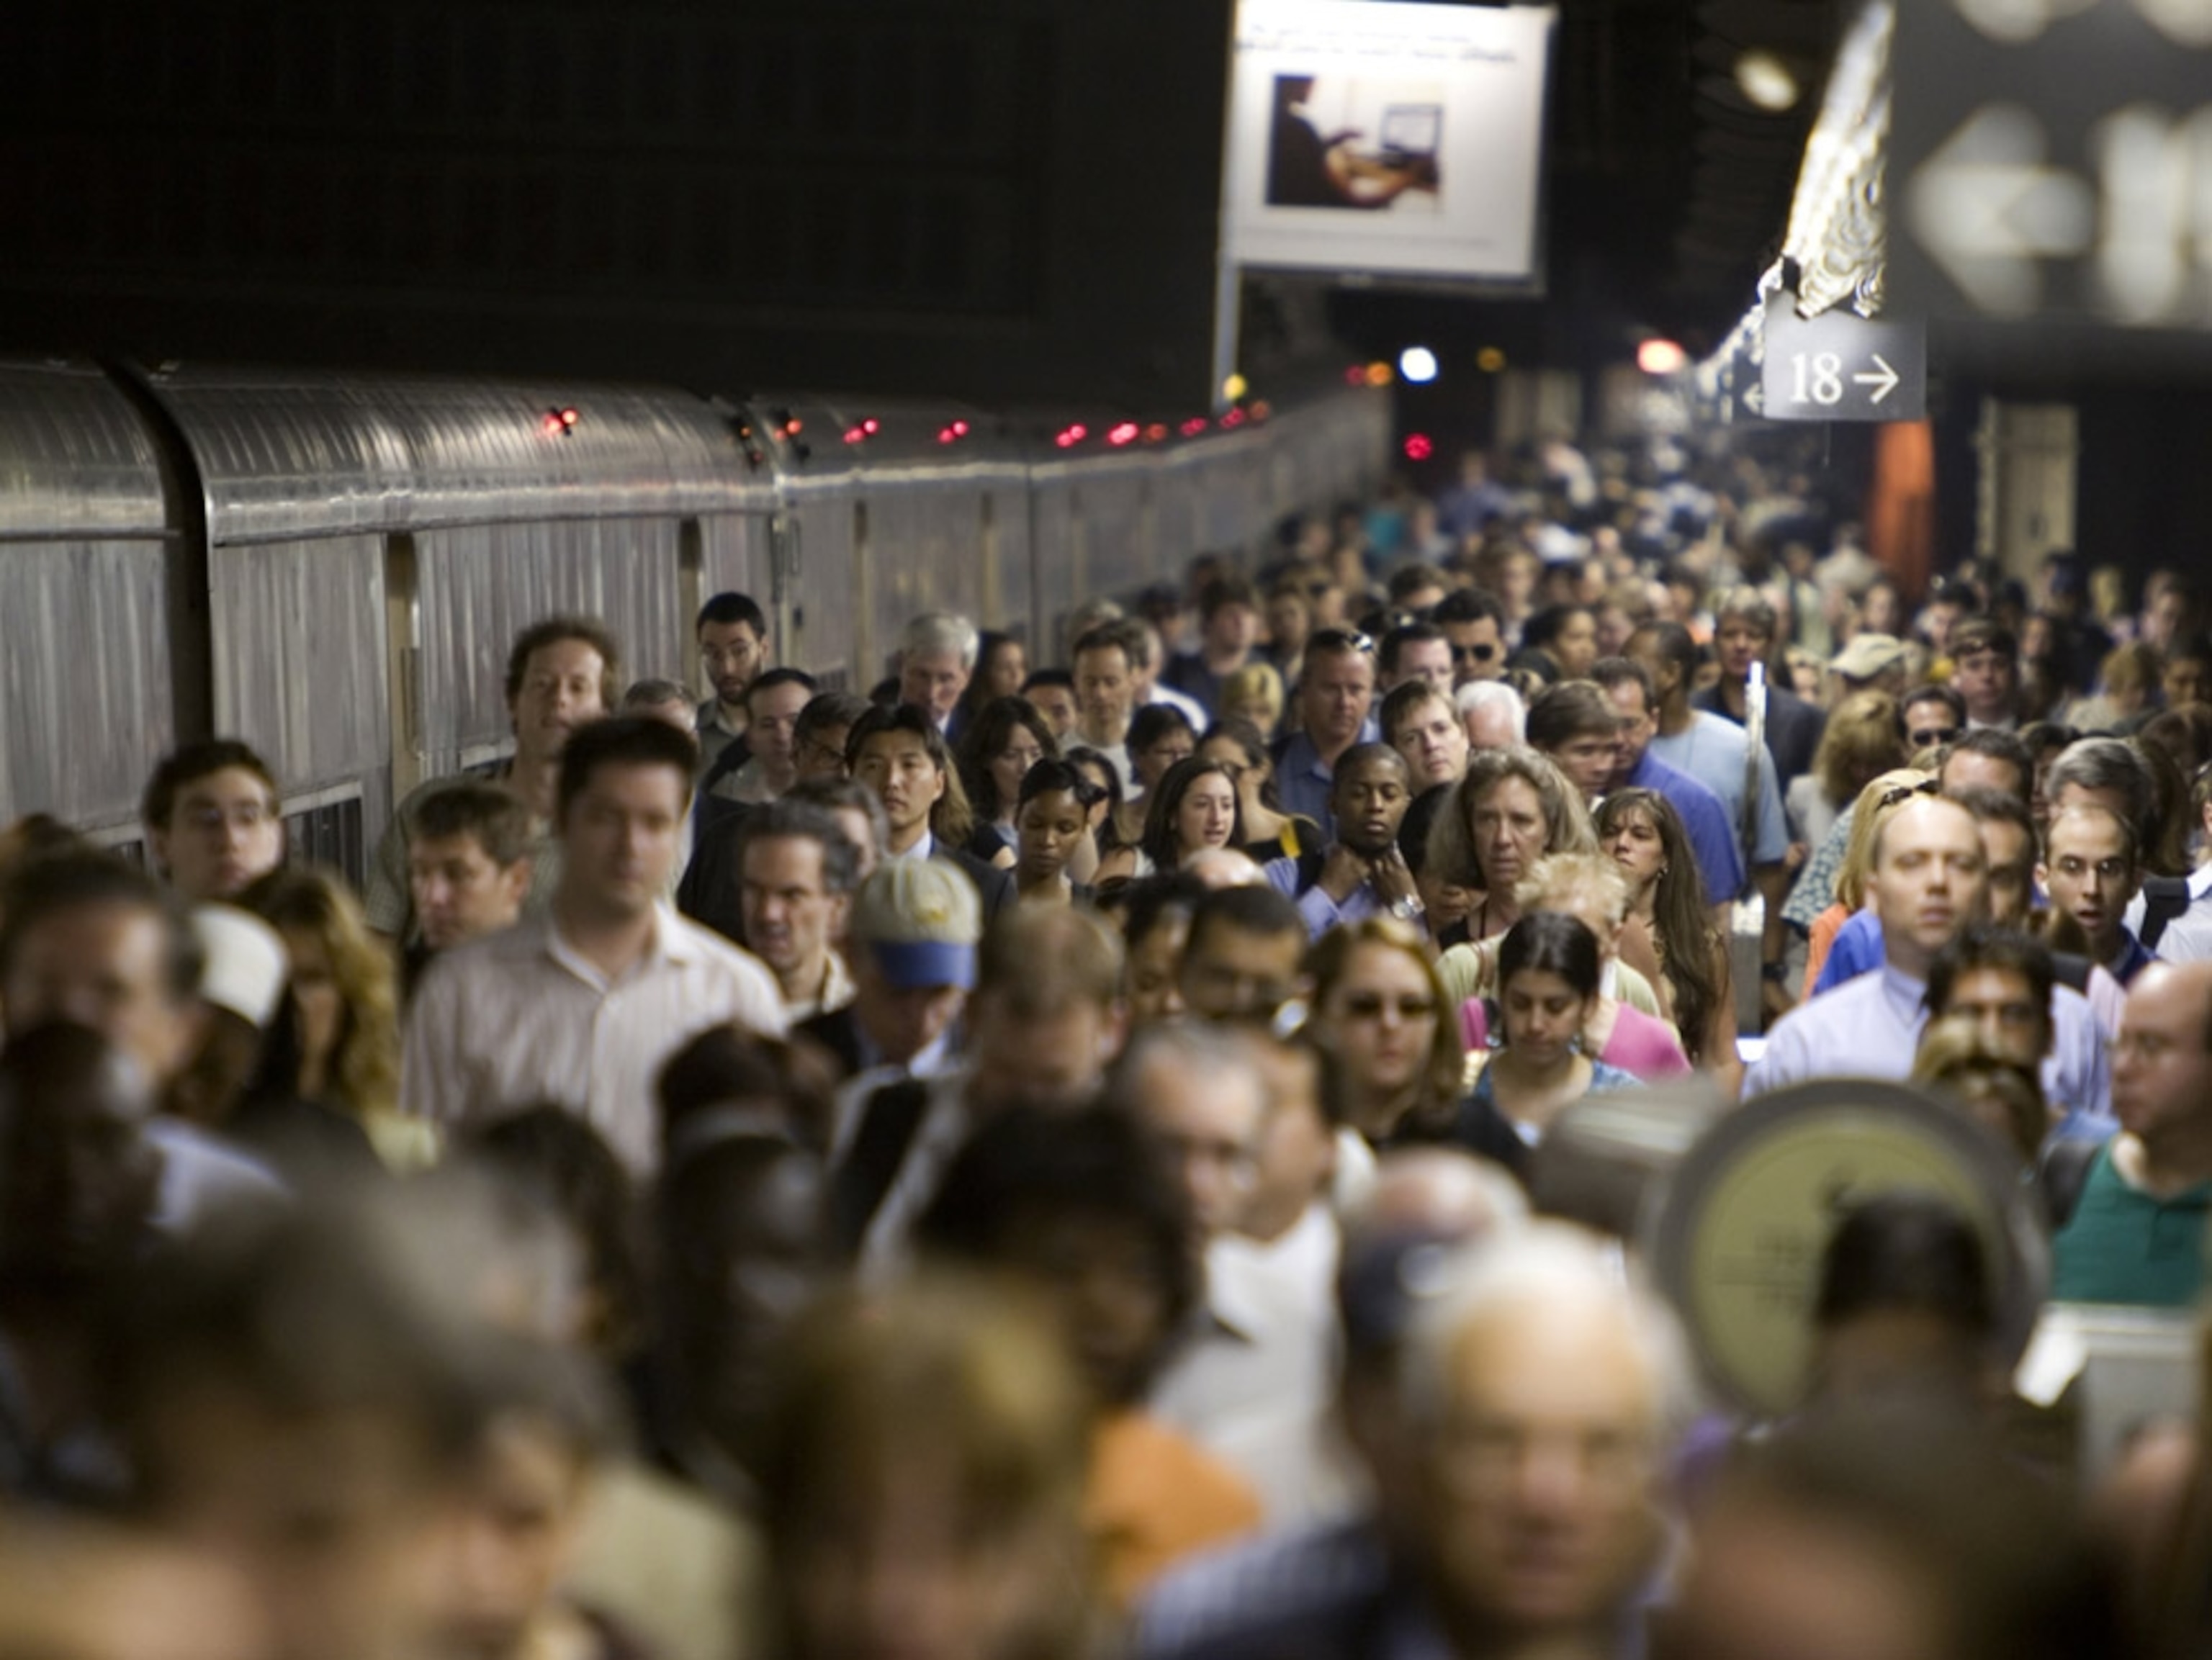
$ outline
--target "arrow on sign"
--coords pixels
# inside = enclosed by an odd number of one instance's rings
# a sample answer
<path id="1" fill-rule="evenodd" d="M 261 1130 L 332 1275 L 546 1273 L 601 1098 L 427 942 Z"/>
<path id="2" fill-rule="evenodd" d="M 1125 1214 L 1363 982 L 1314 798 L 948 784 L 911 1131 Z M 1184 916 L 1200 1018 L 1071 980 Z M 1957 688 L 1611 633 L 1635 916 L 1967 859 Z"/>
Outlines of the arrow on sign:
<path id="1" fill-rule="evenodd" d="M 2040 257 L 2078 255 L 2088 247 L 2094 233 L 2095 191 L 2079 177 L 2045 166 L 2045 131 L 2032 112 L 2017 106 L 1999 104 L 1980 108 L 1920 167 L 1909 185 L 1908 208 L 1915 235 L 1963 293 L 1986 313 L 2016 317 L 2033 311 L 2041 295 Z"/>
<path id="2" fill-rule="evenodd" d="M 1874 353 L 1871 360 L 1877 367 L 1877 373 L 1856 372 L 1851 378 L 1855 385 L 1875 386 L 1869 401 L 1877 405 L 1899 385 L 1900 376 L 1879 353 Z"/>

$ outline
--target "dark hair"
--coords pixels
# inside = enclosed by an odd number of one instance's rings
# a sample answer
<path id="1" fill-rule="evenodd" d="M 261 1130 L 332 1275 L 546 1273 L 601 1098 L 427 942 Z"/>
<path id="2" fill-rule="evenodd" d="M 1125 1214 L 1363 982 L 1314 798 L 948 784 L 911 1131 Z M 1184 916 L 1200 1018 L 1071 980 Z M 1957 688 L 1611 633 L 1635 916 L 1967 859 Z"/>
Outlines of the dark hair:
<path id="1" fill-rule="evenodd" d="M 747 686 L 744 695 L 749 707 L 750 699 L 757 693 L 782 686 L 795 685 L 804 688 L 811 696 L 817 691 L 817 682 L 813 676 L 799 668 L 785 666 L 766 669 L 754 678 Z"/>
<path id="2" fill-rule="evenodd" d="M 1453 590 L 1431 611 L 1430 621 L 1437 625 L 1459 625 L 1488 621 L 1504 626 L 1503 604 L 1487 591 L 1475 585 Z"/>
<path id="3" fill-rule="evenodd" d="M 1048 757 L 1036 762 L 1025 772 L 1019 787 L 1017 808 L 1041 796 L 1057 793 L 1071 794 L 1085 810 L 1105 797 L 1103 791 L 1067 760 Z"/>
<path id="4" fill-rule="evenodd" d="M 1207 728 L 1199 739 L 1200 748 L 1218 738 L 1234 742 L 1243 752 L 1247 767 L 1272 765 L 1267 741 L 1256 725 L 1246 719 L 1233 717 L 1218 720 Z"/>
<path id="5" fill-rule="evenodd" d="M 1992 617 L 1972 616 L 1962 619 L 1954 626 L 1947 642 L 1950 655 L 1954 661 L 1971 652 L 1990 651 L 2014 663 L 2019 657 L 2018 641 L 2011 631 Z"/>
<path id="6" fill-rule="evenodd" d="M 1452 695 L 1423 679 L 1410 679 L 1392 688 L 1383 700 L 1379 717 L 1379 725 L 1384 742 L 1395 743 L 1397 726 L 1411 712 L 1432 700 L 1442 703 L 1456 720 L 1458 713 Z"/>
<path id="7" fill-rule="evenodd" d="M 711 1144 L 733 1138 L 733 1133 L 704 1136 L 698 1128 L 704 1114 L 734 1103 L 757 1103 L 773 1108 L 771 1117 L 742 1133 L 779 1136 L 823 1151 L 830 1137 L 834 1081 L 830 1063 L 812 1046 L 758 1035 L 726 1022 L 703 1029 L 670 1055 L 656 1078 L 664 1179 Z"/>
<path id="8" fill-rule="evenodd" d="M 1981 1238 L 1971 1221 L 1948 1201 L 1931 1193 L 1902 1190 L 1875 1194 L 1846 1209 L 1823 1254 L 1813 1313 L 1814 1326 L 1826 1329 L 1865 1313 L 1905 1311 L 1932 1315 L 1978 1341 L 1994 1335 L 1996 1318 L 1990 1272 Z"/>
<path id="9" fill-rule="evenodd" d="M 1295 932 L 1303 937 L 1306 931 L 1306 922 L 1293 901 L 1271 886 L 1250 885 L 1213 889 L 1194 906 L 1186 943 L 1187 954 L 1209 929 L 1220 924 L 1244 933 L 1272 937 Z"/>
<path id="10" fill-rule="evenodd" d="M 1663 793 L 1638 786 L 1613 791 L 1601 803 L 1594 816 L 1597 835 L 1602 842 L 1630 812 L 1642 813 L 1657 830 L 1662 851 L 1662 874 L 1656 878 L 1653 913 L 1657 943 L 1664 949 L 1667 976 L 1674 989 L 1675 1021 L 1687 1057 L 1697 1063 L 1711 1063 L 1704 1053 L 1706 1030 L 1723 997 L 1723 984 L 1716 966 L 1716 933 L 1700 869 L 1679 812 Z"/>
<path id="11" fill-rule="evenodd" d="M 532 851 L 533 833 L 528 805 L 506 786 L 481 779 L 463 777 L 428 793 L 417 803 L 406 827 L 411 839 L 438 839 L 458 835 L 471 835 L 493 863 L 506 869 Z"/>
<path id="12" fill-rule="evenodd" d="M 689 708 L 694 701 L 690 692 L 677 682 L 663 678 L 647 678 L 633 682 L 622 694 L 621 707 L 623 711 L 642 711 L 680 703 Z"/>
<path id="13" fill-rule="evenodd" d="M 695 632 L 710 623 L 725 627 L 740 624 L 749 626 L 758 638 L 765 639 L 769 632 L 767 619 L 761 607 L 750 596 L 736 591 L 725 591 L 710 597 L 702 608 L 695 621 Z"/>
<path id="14" fill-rule="evenodd" d="M 1139 846 L 1159 870 L 1176 868 L 1186 851 L 1179 848 L 1177 819 L 1183 797 L 1201 778 L 1218 775 L 1228 784 L 1232 801 L 1232 827 L 1229 847 L 1240 848 L 1245 841 L 1240 798 L 1231 771 L 1224 763 L 1193 754 L 1170 766 L 1152 794 Z"/>
<path id="15" fill-rule="evenodd" d="M 118 906 L 140 910 L 154 917 L 164 929 L 166 981 L 173 999 L 184 1000 L 197 996 L 204 966 L 204 954 L 183 901 L 146 872 L 111 854 L 87 851 L 58 853 L 28 861 L 11 875 L 0 903 L 0 980 L 7 978 L 27 935 L 52 917 L 93 906 Z"/>
<path id="16" fill-rule="evenodd" d="M 2126 740 L 2093 736 L 2081 739 L 2063 751 L 2047 771 L 2044 780 L 2045 797 L 2055 811 L 2058 796 L 2068 783 L 2087 789 L 2117 791 L 2124 799 L 2126 815 L 2139 845 L 2147 848 L 2155 845 L 2160 829 L 2156 782 L 2147 759 Z"/>
<path id="17" fill-rule="evenodd" d="M 886 733 L 906 733 L 921 739 L 929 759 L 944 779 L 944 791 L 930 813 L 930 830 L 936 840 L 953 848 L 963 845 L 972 827 L 972 811 L 947 742 L 927 712 L 917 706 L 902 704 L 890 706 L 874 706 L 854 723 L 848 734 L 846 753 L 848 770 L 855 772 L 866 743 L 873 737 Z"/>
<path id="18" fill-rule="evenodd" d="M 2045 720 L 2030 723 L 2019 730 L 2018 736 L 2033 761 L 2039 761 L 2045 754 L 2061 752 L 2080 740 L 2082 735 L 2078 729 L 2057 721 Z"/>
<path id="19" fill-rule="evenodd" d="M 1199 589 L 1197 607 L 1201 623 L 1208 621 L 1220 610 L 1237 606 L 1257 610 L 1259 604 L 1259 596 L 1254 585 L 1249 579 L 1238 575 L 1223 575 L 1210 579 Z"/>
<path id="20" fill-rule="evenodd" d="M 221 771 L 237 767 L 251 773 L 268 790 L 272 813 L 278 809 L 280 793 L 272 772 L 259 754 L 245 742 L 234 739 L 214 739 L 182 745 L 169 754 L 157 765 L 145 789 L 141 815 L 147 827 L 167 831 L 179 795 L 187 785 Z"/>
<path id="21" fill-rule="evenodd" d="M 2029 804 L 2014 793 L 1986 785 L 1972 785 L 1944 792 L 1944 797 L 1965 808 L 1979 825 L 1993 822 L 2013 825 L 2027 833 L 2031 852 L 2037 844 L 2037 833 Z"/>
<path id="22" fill-rule="evenodd" d="M 531 624 L 516 637 L 509 653 L 504 682 L 506 702 L 512 705 L 523 688 L 530 658 L 546 646 L 573 640 L 585 644 L 599 656 L 602 664 L 600 689 L 602 710 L 615 708 L 621 681 L 620 650 L 612 632 L 598 619 L 579 615 L 555 615 Z"/>
<path id="23" fill-rule="evenodd" d="M 1714 609 L 1716 630 L 1730 618 L 1749 623 L 1771 645 L 1779 623 L 1775 607 L 1757 587 L 1745 585 L 1729 590 Z"/>
<path id="24" fill-rule="evenodd" d="M 1580 919 L 1560 912 L 1538 911 L 1524 916 L 1509 930 L 1499 948 L 1497 984 L 1501 998 L 1515 976 L 1524 971 L 1548 972 L 1561 977 L 1581 998 L 1595 997 L 1601 986 L 1601 957 L 1596 937 Z"/>
<path id="25" fill-rule="evenodd" d="M 1912 688 L 1897 700 L 1900 717 L 1909 730 L 1911 718 L 1904 712 L 1917 704 L 1929 701 L 1940 701 L 1951 715 L 1958 729 L 1963 730 L 1968 718 L 1963 698 L 1953 687 L 1939 683 L 1925 682 Z"/>
<path id="26" fill-rule="evenodd" d="M 859 881 L 860 852 L 830 809 L 810 803 L 780 798 L 758 805 L 741 817 L 737 824 L 735 851 L 740 874 L 748 849 L 757 843 L 776 839 L 807 839 L 815 843 L 820 850 L 823 888 L 833 896 L 850 894 Z"/>
<path id="27" fill-rule="evenodd" d="M 846 690 L 818 691 L 801 710 L 793 725 L 794 748 L 825 729 L 838 727 L 849 728 L 873 706 L 866 698 Z"/>
<path id="28" fill-rule="evenodd" d="M 589 1281 L 602 1300 L 607 1351 L 620 1354 L 642 1333 L 645 1320 L 644 1275 L 635 1227 L 635 1197 L 627 1170 L 599 1130 L 572 1111 L 555 1104 L 543 1104 L 470 1128 L 462 1136 L 463 1157 L 488 1169 L 562 1220 L 585 1251 Z"/>
<path id="29" fill-rule="evenodd" d="M 688 803 L 698 758 L 698 746 L 690 736 L 654 716 L 618 715 L 587 723 L 575 729 L 562 748 L 557 790 L 556 815 L 563 824 L 575 799 L 589 787 L 592 775 L 599 767 L 611 765 L 658 766 L 676 772 L 681 781 L 683 799 Z"/>
<path id="30" fill-rule="evenodd" d="M 1157 1144 L 1131 1113 L 1097 1106 L 1070 1114 L 1016 1106 L 1000 1112 L 972 1136 L 956 1154 L 914 1233 L 917 1249 L 983 1266 L 1036 1272 L 1020 1255 L 1026 1222 L 1076 1214 L 1123 1224 L 1140 1236 L 1164 1309 L 1159 1346 L 1144 1375 L 1124 1380 L 1132 1391 L 1115 1406 L 1139 1397 L 1200 1295 L 1200 1273 L 1188 1202 Z"/>
<path id="31" fill-rule="evenodd" d="M 1401 566 L 1391 572 L 1386 581 L 1386 591 L 1392 604 L 1401 604 L 1412 594 L 1431 586 L 1450 591 L 1451 582 L 1447 573 L 1434 564 L 1415 560 Z"/>
<path id="32" fill-rule="evenodd" d="M 1640 688 L 1646 713 L 1656 712 L 1657 702 L 1656 686 L 1649 669 L 1638 661 L 1624 657 L 1606 657 L 1596 660 L 1589 678 L 1608 694 L 1620 685 L 1632 683 Z"/>
<path id="33" fill-rule="evenodd" d="M 1442 628 L 1426 621 L 1416 621 L 1393 627 L 1382 635 L 1378 651 L 1378 664 L 1384 673 L 1395 674 L 1401 655 L 1407 645 L 1424 644 L 1449 644 Z"/>
<path id="34" fill-rule="evenodd" d="M 1686 690 L 1693 684 L 1703 655 L 1700 646 L 1686 627 L 1676 622 L 1653 621 L 1638 624 L 1634 634 L 1650 636 L 1661 659 L 1674 665 L 1677 671 L 1679 685 Z M 1655 685 L 1653 702 L 1657 701 Z"/>
<path id="35" fill-rule="evenodd" d="M 2031 998 L 2044 1013 L 2048 1025 L 2056 973 L 2053 956 L 2041 941 L 2017 930 L 1977 924 L 1969 926 L 1936 953 L 1931 962 L 1923 1003 L 1934 1019 L 1947 1013 L 1958 977 L 1983 968 L 2018 972 L 2028 979 Z"/>
<path id="36" fill-rule="evenodd" d="M 1108 823 L 1111 824 L 1111 813 L 1119 809 L 1125 799 L 1120 771 L 1104 754 L 1090 746 L 1078 745 L 1069 748 L 1060 758 L 1072 766 L 1080 769 L 1086 766 L 1094 768 L 1103 775 L 1105 783 L 1096 787 L 1103 789 L 1109 808 Z"/>
<path id="37" fill-rule="evenodd" d="M 1031 688 L 1041 686 L 1073 691 L 1073 676 L 1068 669 L 1048 667 L 1034 669 L 1024 680 L 1022 689 L 1025 695 Z"/>
<path id="38" fill-rule="evenodd" d="M 1566 681 L 1547 688 L 1528 706 L 1526 731 L 1528 743 L 1540 750 L 1551 752 L 1577 739 L 1589 736 L 1614 737 L 1621 729 L 1620 717 L 1607 694 L 1592 681 Z"/>
<path id="39" fill-rule="evenodd" d="M 1038 742 L 1044 760 L 1057 759 L 1060 747 L 1048 722 L 1024 697 L 998 697 L 984 704 L 968 724 L 956 749 L 957 762 L 970 803 L 976 815 L 986 821 L 995 821 L 1015 803 L 1001 802 L 991 765 L 1008 746 L 1016 730 L 1027 730 Z"/>
<path id="40" fill-rule="evenodd" d="M 1945 749 L 1944 760 L 1946 766 L 1952 757 L 1962 753 L 1976 754 L 2013 765 L 2021 780 L 2020 793 L 2025 801 L 2033 792 L 2036 770 L 2033 755 L 2017 735 L 2000 728 L 1979 727 L 1967 729 Z"/>
<path id="41" fill-rule="evenodd" d="M 1577 602 L 1551 606 L 1538 611 L 1525 621 L 1522 627 L 1522 641 L 1523 649 L 1547 650 L 1576 615 L 1591 615 L 1589 608 Z"/>
<path id="42" fill-rule="evenodd" d="M 1178 729 L 1189 734 L 1195 744 L 1198 734 L 1195 725 L 1182 710 L 1170 703 L 1145 705 L 1135 711 L 1127 730 L 1125 747 L 1131 756 L 1148 748 Z"/>
<path id="43" fill-rule="evenodd" d="M 1149 655 L 1142 633 L 1142 625 L 1132 619 L 1116 618 L 1100 623 L 1085 631 L 1073 644 L 1072 657 L 1078 661 L 1087 651 L 1112 649 L 1122 653 L 1126 665 L 1133 670 L 1147 663 Z"/>
<path id="44" fill-rule="evenodd" d="M 1188 919 L 1212 890 L 1188 873 L 1171 870 L 1136 881 L 1128 888 L 1122 928 L 1126 945 L 1132 952 L 1169 918 L 1180 914 Z"/>

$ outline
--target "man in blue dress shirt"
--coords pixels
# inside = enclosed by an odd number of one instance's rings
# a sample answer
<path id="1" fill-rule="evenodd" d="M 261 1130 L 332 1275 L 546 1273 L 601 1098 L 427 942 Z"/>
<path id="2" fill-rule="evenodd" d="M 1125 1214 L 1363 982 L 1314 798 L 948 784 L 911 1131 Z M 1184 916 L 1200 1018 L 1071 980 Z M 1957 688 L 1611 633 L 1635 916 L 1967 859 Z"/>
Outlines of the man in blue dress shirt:
<path id="1" fill-rule="evenodd" d="M 1282 811 L 1314 821 L 1332 840 L 1335 834 L 1329 802 L 1335 764 L 1355 744 L 1376 742 L 1379 735 L 1370 715 L 1376 674 L 1375 645 L 1368 636 L 1352 630 L 1332 627 L 1316 632 L 1306 643 L 1296 702 L 1297 727 L 1274 747 L 1275 784 Z"/>
<path id="2" fill-rule="evenodd" d="M 1649 788 L 1666 797 L 1681 820 L 1705 884 L 1706 901 L 1717 907 L 1731 905 L 1744 886 L 1745 871 L 1737 842 L 1721 799 L 1698 781 L 1660 760 L 1648 747 L 1655 732 L 1652 682 L 1647 669 L 1628 658 L 1602 658 L 1593 669 L 1593 676 L 1607 691 L 1622 720 L 1613 788 Z"/>

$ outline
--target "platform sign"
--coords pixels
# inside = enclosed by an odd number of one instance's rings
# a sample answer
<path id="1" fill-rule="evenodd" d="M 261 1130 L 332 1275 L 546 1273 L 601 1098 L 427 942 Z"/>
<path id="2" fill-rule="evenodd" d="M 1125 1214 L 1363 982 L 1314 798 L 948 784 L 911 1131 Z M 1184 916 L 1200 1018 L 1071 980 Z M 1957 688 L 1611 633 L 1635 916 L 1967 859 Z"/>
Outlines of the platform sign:
<path id="1" fill-rule="evenodd" d="M 1911 0 L 1896 7 L 1889 288 L 1900 306 L 1969 326 L 1945 329 L 1943 339 L 2000 343 L 2024 367 L 2080 360 L 2093 347 L 2097 365 L 2124 358 L 2170 370 L 2182 358 L 2212 364 L 2212 0 Z"/>
<path id="2" fill-rule="evenodd" d="M 1918 320 L 1869 320 L 1840 309 L 1808 318 L 1798 316 L 1793 297 L 1780 293 L 1769 297 L 1765 319 L 1764 357 L 1757 413 L 1771 421 L 1917 421 L 1925 414 L 1926 349 L 1923 327 Z"/>

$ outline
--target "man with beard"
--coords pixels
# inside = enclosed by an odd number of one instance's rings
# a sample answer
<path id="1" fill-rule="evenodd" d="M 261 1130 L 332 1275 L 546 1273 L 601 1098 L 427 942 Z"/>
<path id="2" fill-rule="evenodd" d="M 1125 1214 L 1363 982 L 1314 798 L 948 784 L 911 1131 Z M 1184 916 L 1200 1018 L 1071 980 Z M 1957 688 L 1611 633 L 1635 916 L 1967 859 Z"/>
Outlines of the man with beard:
<path id="1" fill-rule="evenodd" d="M 1312 938 L 1342 923 L 1355 922 L 1384 912 L 1419 925 L 1425 912 L 1411 871 L 1397 844 L 1398 831 L 1413 795 L 1405 756 L 1383 743 L 1368 743 L 1348 750 L 1336 764 L 1328 804 L 1337 827 L 1338 840 L 1324 855 L 1316 851 L 1270 862 L 1263 869 L 1270 887 L 1295 899 Z"/>

